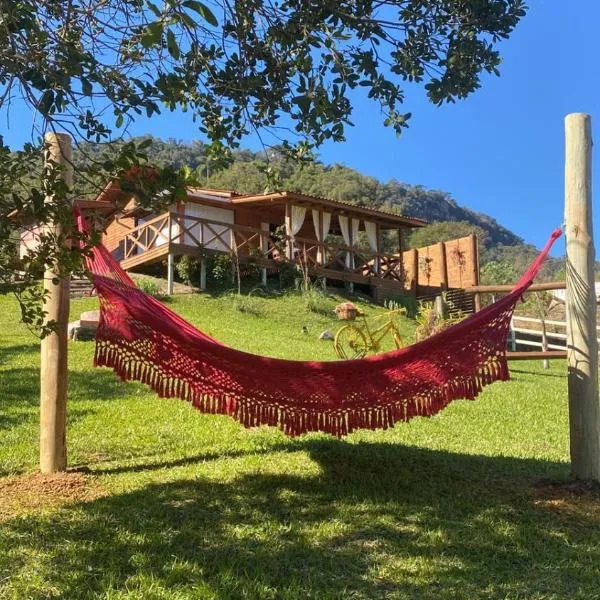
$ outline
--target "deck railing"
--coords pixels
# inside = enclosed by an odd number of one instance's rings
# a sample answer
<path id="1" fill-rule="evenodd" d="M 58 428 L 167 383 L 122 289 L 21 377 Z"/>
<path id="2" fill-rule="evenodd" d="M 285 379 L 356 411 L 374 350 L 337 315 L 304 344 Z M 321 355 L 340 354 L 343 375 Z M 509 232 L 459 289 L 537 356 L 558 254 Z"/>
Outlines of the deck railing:
<path id="1" fill-rule="evenodd" d="M 309 267 L 319 267 L 333 271 L 343 271 L 367 278 L 374 277 L 403 282 L 402 258 L 398 255 L 371 252 L 358 247 L 350 247 L 342 243 L 336 244 L 320 242 L 314 239 L 288 236 L 276 241 L 267 230 L 172 212 L 168 212 L 148 220 L 128 231 L 123 238 L 123 259 L 128 259 L 167 244 L 169 249 L 176 244 L 181 251 L 184 247 L 195 248 L 199 247 L 216 252 L 235 253 L 239 256 L 250 255 L 270 261 L 302 263 Z"/>

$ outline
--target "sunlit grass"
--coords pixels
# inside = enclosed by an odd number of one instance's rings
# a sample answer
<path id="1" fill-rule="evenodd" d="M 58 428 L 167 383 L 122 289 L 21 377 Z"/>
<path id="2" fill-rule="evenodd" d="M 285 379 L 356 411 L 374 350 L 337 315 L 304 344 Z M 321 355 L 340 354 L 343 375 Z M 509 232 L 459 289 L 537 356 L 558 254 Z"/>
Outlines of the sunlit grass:
<path id="1" fill-rule="evenodd" d="M 476 402 L 458 401 L 434 418 L 416 420 L 388 431 L 358 432 L 341 441 L 317 434 L 291 440 L 272 428 L 246 430 L 227 417 L 202 415 L 180 400 L 161 400 L 141 385 L 120 383 L 109 370 L 91 369 L 93 343 L 70 343 L 69 462 L 90 467 L 94 484 L 104 490 L 104 497 L 47 511 L 23 512 L 0 524 L 0 598 L 216 598 L 398 598 L 465 599 L 514 598 L 600 598 L 600 515 L 597 498 L 578 499 L 565 492 L 540 492 L 534 485 L 539 479 L 564 479 L 568 474 L 568 451 L 565 364 L 559 360 L 545 372 L 537 362 L 514 364 L 513 381 L 489 386 Z M 333 314 L 307 312 L 298 294 L 257 298 L 260 316 L 238 312 L 227 296 L 192 295 L 173 298 L 168 306 L 225 343 L 255 353 L 299 359 L 335 359 L 331 343 L 317 340 L 319 332 L 340 326 Z M 39 344 L 18 322 L 16 306 L 10 297 L 0 295 L 0 475 L 26 473 L 37 468 Z M 94 298 L 72 302 L 72 318 L 95 306 Z M 328 298 L 331 309 L 341 299 Z M 405 335 L 410 336 L 411 324 L 404 324 Z M 364 305 L 373 314 L 381 310 Z"/>

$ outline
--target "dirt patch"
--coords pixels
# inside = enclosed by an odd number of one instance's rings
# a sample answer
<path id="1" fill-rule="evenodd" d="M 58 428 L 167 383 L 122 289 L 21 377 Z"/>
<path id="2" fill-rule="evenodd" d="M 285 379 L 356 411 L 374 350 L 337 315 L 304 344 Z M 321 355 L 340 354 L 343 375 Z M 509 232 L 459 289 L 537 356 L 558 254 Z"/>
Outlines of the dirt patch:
<path id="1" fill-rule="evenodd" d="M 600 525 L 600 483 L 595 482 L 571 480 L 567 481 L 558 481 L 542 480 L 535 484 L 534 506 L 541 509 L 552 510 L 566 517 L 584 517 Z"/>
<path id="2" fill-rule="evenodd" d="M 0 521 L 31 512 L 56 508 L 68 504 L 89 501 L 104 495 L 103 491 L 92 476 L 78 472 L 67 472 L 51 475 L 44 475 L 37 473 L 0 478 Z"/>

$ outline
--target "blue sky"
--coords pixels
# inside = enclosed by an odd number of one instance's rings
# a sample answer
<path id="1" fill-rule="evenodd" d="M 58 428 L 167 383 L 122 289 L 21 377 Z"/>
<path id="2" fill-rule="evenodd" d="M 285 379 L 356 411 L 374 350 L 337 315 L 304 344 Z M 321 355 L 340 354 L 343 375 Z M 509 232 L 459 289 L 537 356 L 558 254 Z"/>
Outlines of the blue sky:
<path id="1" fill-rule="evenodd" d="M 556 0 L 530 0 L 531 8 L 510 39 L 500 45 L 503 61 L 500 77 L 485 77 L 482 88 L 466 100 L 439 108 L 429 104 L 422 89 L 415 86 L 407 90 L 405 110 L 413 113 L 409 129 L 398 139 L 391 130 L 383 127 L 378 107 L 360 96 L 355 97 L 354 128 L 347 131 L 347 141 L 342 144 L 329 143 L 320 149 L 320 158 L 326 163 L 338 162 L 385 181 L 391 178 L 449 192 L 461 204 L 492 216 L 529 242 L 541 247 L 554 227 L 562 223 L 564 186 L 564 116 L 571 112 L 586 112 L 596 116 L 594 131 L 600 131 L 600 69 L 598 64 L 597 25 L 600 21 L 600 2 L 596 0 L 571 0 L 567 3 Z M 193 139 L 195 127 L 185 115 L 165 113 L 161 116 L 139 121 L 130 131 L 134 134 L 149 133 L 163 138 L 171 137 L 188 141 Z M 0 130 L 8 144 L 15 145 L 23 143 L 31 123 L 25 114 L 19 120 L 13 117 L 11 131 L 2 123 Z M 596 233 L 600 236 L 600 207 L 596 207 Z M 562 254 L 564 245 L 559 243 L 554 254 Z M 256 148 L 255 140 L 248 140 L 247 147 Z M 595 152 L 596 173 L 599 162 Z"/>

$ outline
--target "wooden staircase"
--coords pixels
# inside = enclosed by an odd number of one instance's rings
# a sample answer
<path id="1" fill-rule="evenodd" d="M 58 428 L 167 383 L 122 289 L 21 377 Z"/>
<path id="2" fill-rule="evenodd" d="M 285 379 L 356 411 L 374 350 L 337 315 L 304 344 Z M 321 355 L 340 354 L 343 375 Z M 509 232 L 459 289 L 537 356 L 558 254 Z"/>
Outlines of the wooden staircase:
<path id="1" fill-rule="evenodd" d="M 72 277 L 70 283 L 70 297 L 75 298 L 87 297 L 92 295 L 93 285 L 89 279 L 85 278 L 80 278 Z"/>

